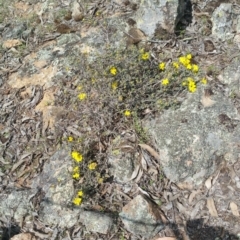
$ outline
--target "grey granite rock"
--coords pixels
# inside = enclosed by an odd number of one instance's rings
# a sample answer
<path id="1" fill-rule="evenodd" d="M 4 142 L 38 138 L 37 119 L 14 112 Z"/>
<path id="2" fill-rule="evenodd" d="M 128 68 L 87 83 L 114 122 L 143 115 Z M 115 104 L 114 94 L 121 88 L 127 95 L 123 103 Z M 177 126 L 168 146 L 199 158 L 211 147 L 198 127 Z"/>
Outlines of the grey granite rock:
<path id="1" fill-rule="evenodd" d="M 167 31 L 171 33 L 174 32 L 175 27 L 177 23 L 183 15 L 186 7 L 186 1 L 180 0 L 181 1 L 176 0 L 170 1 L 163 0 L 165 1 L 153 0 L 145 0 L 140 2 L 139 7 L 134 17 L 134 19 L 137 23 L 137 27 L 143 31 L 144 33 L 150 37 L 154 37 L 153 36 L 157 27 L 161 26 L 160 27 L 167 30 Z"/>
<path id="2" fill-rule="evenodd" d="M 26 217 L 30 215 L 32 210 L 31 207 L 29 200 L 30 195 L 31 195 L 30 191 L 26 190 L 20 190 L 18 191 L 13 191 L 9 194 L 4 194 L 0 195 L 0 216 L 4 216 L 15 221 L 15 222 L 20 223 Z"/>
<path id="3" fill-rule="evenodd" d="M 107 234 L 112 229 L 113 225 L 113 218 L 110 216 L 106 214 L 95 212 L 89 211 L 85 211 L 80 214 L 80 220 L 86 227 L 88 231 L 101 233 L 103 234 Z"/>
<path id="4" fill-rule="evenodd" d="M 178 182 L 184 181 L 195 184 L 200 184 L 215 171 L 218 165 L 225 160 L 229 162 L 236 162 L 239 157 L 239 149 L 237 144 L 240 140 L 240 117 L 238 111 L 230 99 L 219 92 L 215 92 L 209 95 L 207 90 L 200 88 L 193 94 L 189 94 L 187 98 L 178 110 L 168 110 L 158 117 L 154 119 L 145 121 L 145 125 L 152 137 L 160 154 L 160 162 L 166 175 L 171 181 Z"/>
<path id="5" fill-rule="evenodd" d="M 79 214 L 82 210 L 78 208 L 70 208 L 69 205 L 71 203 L 74 196 L 74 189 L 73 180 L 70 173 L 70 170 L 72 166 L 72 160 L 70 154 L 70 150 L 66 149 L 62 149 L 57 151 L 44 166 L 42 173 L 35 179 L 32 185 L 33 188 L 37 189 L 41 188 L 41 190 L 46 194 L 40 205 L 41 210 L 39 214 L 39 218 L 46 224 L 51 225 L 57 225 L 62 228 L 68 227 L 72 227 L 77 222 Z"/>
<path id="6" fill-rule="evenodd" d="M 225 40 L 230 39 L 234 37 L 232 26 L 233 22 L 233 7 L 231 3 L 222 3 L 219 7 L 214 10 L 216 11 L 214 11 L 211 19 L 213 24 L 212 29 L 212 34 L 221 40 Z"/>
<path id="7" fill-rule="evenodd" d="M 141 195 L 138 195 L 126 205 L 123 208 L 120 214 L 121 219 L 123 222 L 126 229 L 132 233 L 136 235 L 140 235 L 149 239 L 149 238 L 154 236 L 164 227 L 161 216 L 161 213 L 157 205 L 151 201 L 146 197 Z"/>

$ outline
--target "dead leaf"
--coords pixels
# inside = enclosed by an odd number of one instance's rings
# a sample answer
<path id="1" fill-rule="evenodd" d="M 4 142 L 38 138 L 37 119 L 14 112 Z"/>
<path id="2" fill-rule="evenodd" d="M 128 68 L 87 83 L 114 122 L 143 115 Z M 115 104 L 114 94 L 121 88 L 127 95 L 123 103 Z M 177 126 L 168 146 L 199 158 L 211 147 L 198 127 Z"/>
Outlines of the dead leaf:
<path id="1" fill-rule="evenodd" d="M 192 219 L 196 218 L 197 214 L 202 210 L 205 204 L 205 201 L 203 200 L 201 200 L 197 202 L 192 210 L 191 209 L 190 218 Z"/>
<path id="2" fill-rule="evenodd" d="M 218 215 L 214 202 L 213 197 L 212 199 L 211 197 L 207 199 L 207 206 L 209 210 L 209 213 L 212 215 L 210 216 L 217 217 L 218 217 Z"/>
<path id="3" fill-rule="evenodd" d="M 3 46 L 2 44 L 3 48 L 7 48 L 10 49 L 10 48 L 22 45 L 22 42 L 18 39 L 8 39 L 10 40 L 6 40 L 3 44 Z"/>
<path id="4" fill-rule="evenodd" d="M 155 240 L 177 240 L 177 238 L 173 237 L 160 237 L 162 238 L 152 239 Z"/>
<path id="5" fill-rule="evenodd" d="M 11 240 L 35 240 L 36 239 L 35 236 L 30 233 L 22 233 L 18 234 L 12 237 Z"/>
<path id="6" fill-rule="evenodd" d="M 137 165 L 133 172 L 131 177 L 130 180 L 131 180 L 135 179 L 138 175 L 140 167 L 141 166 Z"/>
<path id="7" fill-rule="evenodd" d="M 150 166 L 148 170 L 148 173 L 151 175 L 156 176 L 158 174 L 158 170 L 152 166 Z"/>
<path id="8" fill-rule="evenodd" d="M 141 154 L 141 165 L 143 169 L 143 170 L 147 171 L 147 163 L 146 159 L 145 159 L 143 154 Z"/>
<path id="9" fill-rule="evenodd" d="M 138 174 L 138 175 L 134 181 L 137 183 L 138 182 L 139 182 L 143 174 L 143 171 L 140 167 Z"/>
<path id="10" fill-rule="evenodd" d="M 216 102 L 209 97 L 207 96 L 203 96 L 201 100 L 202 105 L 205 107 L 210 107 L 216 103 Z"/>
<path id="11" fill-rule="evenodd" d="M 136 28 L 131 28 L 127 34 L 126 32 L 127 38 L 127 43 L 130 44 L 136 44 L 138 43 L 145 38 L 145 35 L 144 34 L 140 29 Z"/>
<path id="12" fill-rule="evenodd" d="M 210 177 L 206 180 L 205 185 L 207 188 L 208 189 L 210 189 L 212 186 L 212 176 Z"/>
<path id="13" fill-rule="evenodd" d="M 231 210 L 233 215 L 239 217 L 240 215 L 239 216 L 238 206 L 233 202 L 231 202 L 230 205 Z"/>
<path id="14" fill-rule="evenodd" d="M 193 200 L 197 194 L 201 193 L 201 191 L 200 190 L 196 190 L 192 192 L 189 197 L 189 204 L 191 204 Z"/>
<path id="15" fill-rule="evenodd" d="M 193 187 L 192 183 L 186 182 L 180 182 L 176 184 L 178 188 L 180 188 L 182 190 L 192 190 L 193 188 Z"/>
<path id="16" fill-rule="evenodd" d="M 216 182 L 220 173 L 220 171 L 218 171 L 217 175 L 213 178 L 212 183 L 212 187 Z"/>
<path id="17" fill-rule="evenodd" d="M 153 157 L 159 161 L 160 161 L 160 156 L 153 148 L 146 144 L 139 144 L 140 147 L 148 151 Z"/>

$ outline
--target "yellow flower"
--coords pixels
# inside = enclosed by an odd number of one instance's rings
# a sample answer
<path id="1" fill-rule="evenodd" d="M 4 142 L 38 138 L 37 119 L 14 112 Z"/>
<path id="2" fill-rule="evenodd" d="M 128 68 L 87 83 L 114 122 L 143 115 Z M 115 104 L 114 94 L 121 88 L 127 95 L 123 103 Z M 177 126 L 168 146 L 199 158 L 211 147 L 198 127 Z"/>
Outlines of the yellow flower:
<path id="1" fill-rule="evenodd" d="M 169 84 L 169 80 L 166 78 L 162 80 L 162 84 L 163 86 L 167 86 Z"/>
<path id="2" fill-rule="evenodd" d="M 110 68 L 110 73 L 115 76 L 117 73 L 117 68 L 113 66 L 113 67 Z"/>
<path id="3" fill-rule="evenodd" d="M 186 86 L 187 85 L 187 81 L 183 81 L 182 84 L 182 86 Z"/>
<path id="4" fill-rule="evenodd" d="M 113 90 L 116 90 L 118 86 L 118 82 L 117 81 L 113 81 L 115 82 L 112 82 L 111 86 Z"/>
<path id="5" fill-rule="evenodd" d="M 72 151 L 71 155 L 73 159 L 77 162 L 81 162 L 83 158 L 83 157 L 80 153 L 76 151 Z"/>
<path id="6" fill-rule="evenodd" d="M 163 62 L 159 64 L 159 69 L 163 71 L 165 70 L 165 65 L 167 65 Z"/>
<path id="7" fill-rule="evenodd" d="M 74 172 L 72 176 L 73 178 L 74 179 L 78 180 L 80 177 L 80 173 L 76 172 L 75 173 Z"/>
<path id="8" fill-rule="evenodd" d="M 192 69 L 192 65 L 191 64 L 187 64 L 185 67 L 190 70 Z"/>
<path id="9" fill-rule="evenodd" d="M 80 93 L 78 96 L 79 99 L 82 100 L 86 99 L 87 95 L 86 93 Z"/>
<path id="10" fill-rule="evenodd" d="M 131 114 L 130 110 L 125 110 L 124 115 L 127 117 L 129 117 Z"/>
<path id="11" fill-rule="evenodd" d="M 73 171 L 74 173 L 79 172 L 79 166 L 77 166 L 73 168 Z"/>
<path id="12" fill-rule="evenodd" d="M 143 60 L 148 60 L 150 56 L 150 55 L 147 51 L 146 53 L 142 53 L 141 58 Z"/>
<path id="13" fill-rule="evenodd" d="M 180 57 L 179 58 L 179 62 L 185 66 L 186 68 L 190 63 L 190 59 L 186 58 L 188 57 L 182 56 Z"/>
<path id="14" fill-rule="evenodd" d="M 74 197 L 73 203 L 78 206 L 82 203 L 82 198 L 78 197 L 76 197 L 75 199 Z"/>
<path id="15" fill-rule="evenodd" d="M 99 184 L 102 184 L 103 182 L 103 178 L 99 178 L 98 181 Z"/>
<path id="16" fill-rule="evenodd" d="M 80 84 L 77 88 L 79 91 L 83 89 L 83 86 L 81 85 Z"/>
<path id="17" fill-rule="evenodd" d="M 68 139 L 69 142 L 72 142 L 74 140 L 72 136 L 69 136 Z"/>
<path id="18" fill-rule="evenodd" d="M 189 81 L 188 86 L 188 88 L 189 92 L 193 92 L 192 93 L 196 91 L 196 84 L 193 80 Z"/>
<path id="19" fill-rule="evenodd" d="M 203 84 L 207 84 L 207 79 L 206 78 L 202 78 L 201 83 Z"/>
<path id="20" fill-rule="evenodd" d="M 179 69 L 179 64 L 177 62 L 173 62 L 173 67 L 177 69 Z"/>
<path id="21" fill-rule="evenodd" d="M 77 194 L 78 197 L 82 197 L 83 195 L 83 191 L 81 190 L 82 191 L 78 191 Z"/>
<path id="22" fill-rule="evenodd" d="M 192 66 L 192 71 L 195 73 L 197 73 L 199 69 L 198 65 L 194 64 Z"/>
<path id="23" fill-rule="evenodd" d="M 186 57 L 187 59 L 191 60 L 192 59 L 192 55 L 191 54 L 187 54 Z"/>
<path id="24" fill-rule="evenodd" d="M 194 79 L 191 77 L 187 77 L 187 81 L 190 82 L 194 82 Z"/>
<path id="25" fill-rule="evenodd" d="M 123 101 L 123 97 L 121 95 L 118 97 L 118 101 L 121 102 Z"/>
<path id="26" fill-rule="evenodd" d="M 88 168 L 91 170 L 95 170 L 96 166 L 97 168 L 97 163 L 92 163 L 88 165 Z"/>

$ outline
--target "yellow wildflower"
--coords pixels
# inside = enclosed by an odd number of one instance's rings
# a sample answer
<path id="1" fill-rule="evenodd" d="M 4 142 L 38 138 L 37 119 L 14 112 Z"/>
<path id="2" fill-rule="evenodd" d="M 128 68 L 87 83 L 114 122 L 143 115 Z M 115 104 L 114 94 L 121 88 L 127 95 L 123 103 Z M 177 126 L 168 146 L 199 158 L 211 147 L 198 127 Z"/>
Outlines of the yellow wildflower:
<path id="1" fill-rule="evenodd" d="M 207 84 L 207 79 L 206 78 L 202 78 L 201 83 L 203 84 Z"/>
<path id="2" fill-rule="evenodd" d="M 69 136 L 68 139 L 69 142 L 72 142 L 74 140 L 72 136 Z"/>
<path id="3" fill-rule="evenodd" d="M 78 206 L 82 203 L 82 198 L 78 197 L 76 197 L 75 199 L 74 197 L 73 203 Z"/>
<path id="4" fill-rule="evenodd" d="M 162 80 L 162 84 L 163 86 L 167 86 L 169 84 L 169 80 L 166 78 Z"/>
<path id="5" fill-rule="evenodd" d="M 81 85 L 80 84 L 77 88 L 79 91 L 83 89 L 83 86 Z"/>
<path id="6" fill-rule="evenodd" d="M 80 177 L 80 173 L 76 172 L 72 174 L 73 179 L 74 179 L 78 180 Z"/>
<path id="7" fill-rule="evenodd" d="M 195 92 L 197 87 L 196 88 L 196 84 L 194 80 L 190 80 L 188 83 L 188 88 L 189 92 L 193 92 L 191 93 Z"/>
<path id="8" fill-rule="evenodd" d="M 112 82 L 111 86 L 113 90 L 116 90 L 118 86 L 118 82 L 117 81 L 113 81 L 115 82 Z"/>
<path id="9" fill-rule="evenodd" d="M 130 110 L 125 110 L 124 115 L 127 117 L 129 117 L 131 114 Z"/>
<path id="10" fill-rule="evenodd" d="M 192 66 L 192 71 L 195 73 L 197 73 L 199 69 L 198 65 L 194 64 Z"/>
<path id="11" fill-rule="evenodd" d="M 80 153 L 76 151 L 72 151 L 71 155 L 73 159 L 77 162 L 81 162 L 83 158 L 83 157 Z"/>
<path id="12" fill-rule="evenodd" d="M 79 99 L 82 100 L 86 99 L 87 95 L 86 93 L 80 93 L 78 96 Z"/>
<path id="13" fill-rule="evenodd" d="M 80 197 L 84 196 L 83 195 L 83 191 L 81 190 L 77 192 L 77 196 Z"/>
<path id="14" fill-rule="evenodd" d="M 192 65 L 191 64 L 187 64 L 185 67 L 190 70 L 192 69 Z"/>
<path id="15" fill-rule="evenodd" d="M 186 68 L 190 63 L 190 59 L 186 58 L 188 57 L 182 56 L 180 57 L 179 58 L 179 62 L 185 66 Z"/>
<path id="16" fill-rule="evenodd" d="M 98 181 L 99 184 L 102 184 L 103 182 L 103 178 L 99 178 Z"/>
<path id="17" fill-rule="evenodd" d="M 147 51 L 146 53 L 142 53 L 141 58 L 143 60 L 148 60 L 150 56 L 150 55 Z"/>
<path id="18" fill-rule="evenodd" d="M 192 59 L 192 55 L 191 54 L 187 54 L 186 57 L 187 59 L 191 60 Z"/>
<path id="19" fill-rule="evenodd" d="M 113 66 L 113 67 L 110 68 L 110 73 L 115 76 L 117 73 L 117 68 Z"/>
<path id="20" fill-rule="evenodd" d="M 94 162 L 90 164 L 89 163 L 88 168 L 91 170 L 95 170 L 96 166 L 97 168 L 97 163 Z"/>
<path id="21" fill-rule="evenodd" d="M 77 166 L 73 168 L 73 171 L 74 173 L 79 172 L 79 166 Z"/>
<path id="22" fill-rule="evenodd" d="M 159 69 L 163 71 L 165 70 L 165 65 L 167 65 L 163 62 L 159 64 Z"/>
<path id="23" fill-rule="evenodd" d="M 179 64 L 177 62 L 173 62 L 173 67 L 177 69 L 179 69 Z"/>
<path id="24" fill-rule="evenodd" d="M 182 84 L 182 86 L 186 86 L 187 85 L 187 81 L 183 81 Z"/>

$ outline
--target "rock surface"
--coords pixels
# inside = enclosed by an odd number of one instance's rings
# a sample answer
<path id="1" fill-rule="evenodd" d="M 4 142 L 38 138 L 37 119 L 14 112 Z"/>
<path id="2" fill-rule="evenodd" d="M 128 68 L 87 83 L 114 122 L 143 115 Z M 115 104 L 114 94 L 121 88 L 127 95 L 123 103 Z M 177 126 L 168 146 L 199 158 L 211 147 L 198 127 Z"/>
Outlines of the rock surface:
<path id="1" fill-rule="evenodd" d="M 31 216 L 31 212 L 32 212 L 31 206 L 29 202 L 30 192 L 26 190 L 21 190 L 23 191 L 13 191 L 8 195 L 0 195 L 0 215 L 8 217 L 10 219 L 12 219 L 19 224 L 24 218 Z"/>
<path id="2" fill-rule="evenodd" d="M 58 151 L 50 158 L 48 163 L 45 163 L 42 173 L 36 178 L 32 185 L 34 189 L 39 189 L 44 193 L 44 197 L 40 205 L 40 211 L 39 216 L 42 221 L 47 224 L 52 226 L 57 224 L 58 226 L 63 228 L 67 227 L 69 228 L 76 224 L 81 210 L 77 208 L 72 209 L 68 207 L 74 196 L 74 188 L 73 181 L 70 170 L 72 166 L 72 160 L 70 156 L 70 151 L 64 149 Z"/>
<path id="3" fill-rule="evenodd" d="M 167 111 L 159 117 L 152 120 L 146 120 L 145 125 L 156 143 L 156 147 L 159 151 L 160 155 L 160 162 L 167 177 L 172 181 L 177 182 L 185 181 L 196 184 L 200 184 L 211 174 L 215 171 L 221 162 L 225 160 L 232 163 L 237 162 L 239 155 L 239 151 L 237 144 L 240 139 L 240 117 L 238 111 L 234 105 L 229 99 L 218 92 L 212 92 L 206 89 L 200 89 L 193 95 L 189 95 L 178 110 L 174 111 Z"/>
<path id="4" fill-rule="evenodd" d="M 233 20 L 234 15 L 233 14 L 232 4 L 230 3 L 223 3 L 213 12 L 212 19 L 213 26 L 212 29 L 212 34 L 222 40 L 225 40 L 233 38 L 234 36 L 232 28 Z"/>
<path id="5" fill-rule="evenodd" d="M 113 226 L 113 218 L 107 214 L 94 212 L 89 211 L 85 211 L 81 213 L 80 218 L 79 220 L 85 225 L 88 231 L 90 231 L 105 234 L 109 233 L 112 230 Z"/>
<path id="6" fill-rule="evenodd" d="M 155 203 L 152 202 L 144 196 L 140 195 L 138 195 L 126 205 L 123 208 L 120 214 L 121 219 L 123 222 L 127 230 L 136 235 L 140 235 L 145 237 L 149 239 L 149 238 L 154 236 L 164 227 L 163 224 L 160 211 Z"/>
<path id="7" fill-rule="evenodd" d="M 186 8 L 186 2 L 181 0 L 180 1 L 176 0 L 170 1 L 158 1 L 144 0 L 139 3 L 139 7 L 134 18 L 136 22 L 138 28 L 144 32 L 147 36 L 152 37 L 153 37 L 154 34 L 156 29 L 160 27 L 161 28 L 166 30 L 170 33 L 173 33 L 176 26 L 176 24 L 184 14 L 184 12 Z"/>

